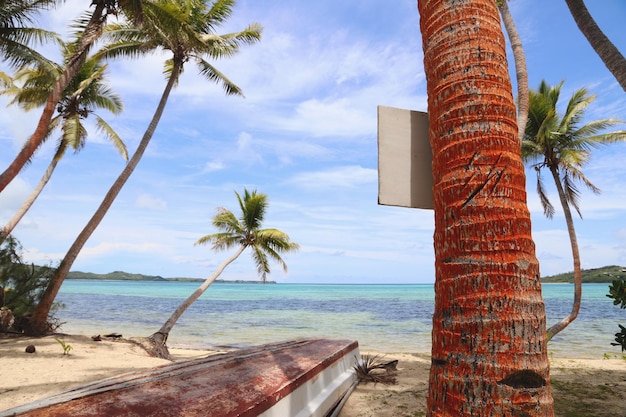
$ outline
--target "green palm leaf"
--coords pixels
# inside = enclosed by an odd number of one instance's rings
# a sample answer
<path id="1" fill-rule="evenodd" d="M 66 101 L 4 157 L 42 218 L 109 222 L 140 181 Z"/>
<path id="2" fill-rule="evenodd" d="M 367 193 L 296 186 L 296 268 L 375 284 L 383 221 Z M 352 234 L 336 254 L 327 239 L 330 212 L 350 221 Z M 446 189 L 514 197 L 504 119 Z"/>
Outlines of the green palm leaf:
<path id="1" fill-rule="evenodd" d="M 270 270 L 269 261 L 274 261 L 282 266 L 286 272 L 287 266 L 280 254 L 298 250 L 299 246 L 291 241 L 287 234 L 277 229 L 261 229 L 268 203 L 266 195 L 245 189 L 243 195 L 235 192 L 241 213 L 239 217 L 221 206 L 213 219 L 213 225 L 219 232 L 201 237 L 195 244 L 200 245 L 212 244 L 212 250 L 218 250 L 231 249 L 238 246 L 245 248 L 251 248 L 253 260 L 256 266 L 259 275 L 264 282 Z"/>

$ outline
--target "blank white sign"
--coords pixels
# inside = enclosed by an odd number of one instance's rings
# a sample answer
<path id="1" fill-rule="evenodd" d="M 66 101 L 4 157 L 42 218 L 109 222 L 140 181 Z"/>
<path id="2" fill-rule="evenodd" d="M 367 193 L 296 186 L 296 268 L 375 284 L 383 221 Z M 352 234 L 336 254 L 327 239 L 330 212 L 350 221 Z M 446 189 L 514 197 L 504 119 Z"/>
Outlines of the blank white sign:
<path id="1" fill-rule="evenodd" d="M 429 124 L 428 113 L 383 106 L 378 106 L 378 175 L 379 183 L 378 204 L 386 205 L 426 209 L 433 209 L 433 203 L 432 188 L 433 184 L 432 167 L 432 153 L 428 136 Z"/>

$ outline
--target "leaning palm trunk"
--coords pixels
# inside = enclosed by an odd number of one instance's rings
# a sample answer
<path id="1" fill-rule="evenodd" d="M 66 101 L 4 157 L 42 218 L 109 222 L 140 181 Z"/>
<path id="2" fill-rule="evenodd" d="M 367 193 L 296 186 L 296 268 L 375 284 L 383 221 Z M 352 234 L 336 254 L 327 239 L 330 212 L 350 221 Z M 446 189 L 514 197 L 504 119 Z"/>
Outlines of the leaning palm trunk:
<path id="1" fill-rule="evenodd" d="M 54 276 L 50 282 L 40 302 L 37 306 L 31 318 L 28 331 L 32 334 L 40 334 L 46 332 L 46 326 L 47 318 L 55 298 L 67 274 L 82 248 L 104 217 L 124 185 L 141 159 L 154 133 L 162 115 L 170 93 L 180 74 L 182 63 L 176 59 L 171 74 L 154 115 L 137 149 L 122 172 L 107 193 L 103 201 L 73 244 L 61 262 Z"/>
<path id="2" fill-rule="evenodd" d="M 436 281 L 432 336 L 432 361 L 430 373 L 427 415 L 440 417 L 501 416 L 553 417 L 546 338 L 546 319 L 534 243 L 532 239 L 530 215 L 526 204 L 525 177 L 515 116 L 515 105 L 508 73 L 504 38 L 500 26 L 497 7 L 493 0 L 468 0 L 461 2 L 434 0 L 418 0 L 428 94 L 429 134 L 433 156 L 435 227 L 434 240 Z"/>
<path id="3" fill-rule="evenodd" d="M 574 273 L 574 301 L 570 314 L 551 327 L 547 331 L 547 341 L 551 340 L 554 336 L 568 326 L 571 322 L 575 320 L 580 310 L 582 291 L 582 278 L 580 257 L 576 234 L 575 232 L 572 214 L 556 167 L 550 167 L 550 171 L 555 182 L 562 207 L 564 211 L 571 247 L 573 259 Z"/>
<path id="4" fill-rule="evenodd" d="M 528 117 L 529 105 L 529 98 L 528 75 L 524 50 L 518 33 L 508 6 L 508 0 L 502 0 L 499 4 L 500 13 L 512 48 L 516 72 L 518 98 L 517 102 L 518 106 L 517 120 L 518 126 L 518 136 L 520 143 L 523 139 Z"/>
<path id="5" fill-rule="evenodd" d="M 37 185 L 29 195 L 18 210 L 5 226 L 0 233 L 0 243 L 2 243 L 4 237 L 5 237 L 12 233 L 14 229 L 31 207 L 42 191 L 45 186 L 49 181 L 58 163 L 60 157 L 59 152 L 58 150 L 50 163 L 44 174 Z"/>
<path id="6" fill-rule="evenodd" d="M 12 233 L 14 229 L 28 211 L 43 189 L 48 182 L 56 166 L 58 161 L 53 159 L 37 185 L 10 220 L 9 220 L 0 233 L 0 244 L 4 237 L 5 237 Z"/>
<path id="7" fill-rule="evenodd" d="M 626 59 L 622 54 L 601 30 L 593 19 L 585 5 L 583 0 L 565 0 L 570 11 L 578 27 L 608 69 L 613 75 L 626 92 Z"/>
<path id="8" fill-rule="evenodd" d="M 4 172 L 0 176 L 0 192 L 2 192 L 6 187 L 19 173 L 24 166 L 31 158 L 43 142 L 48 135 L 50 122 L 62 93 L 83 65 L 90 49 L 93 44 L 100 36 L 104 27 L 103 13 L 105 9 L 105 1 L 93 1 L 97 5 L 85 30 L 79 41 L 75 51 L 68 61 L 66 68 L 62 75 L 57 80 L 48 97 L 35 131 L 24 145 L 14 160 Z"/>
<path id="9" fill-rule="evenodd" d="M 237 259 L 242 252 L 246 249 L 246 246 L 240 246 L 238 250 L 229 258 L 220 265 L 213 274 L 202 283 L 187 299 L 182 302 L 169 318 L 156 333 L 152 334 L 149 338 L 153 345 L 149 347 L 144 346 L 148 352 L 152 356 L 158 357 L 166 359 L 171 359 L 166 344 L 170 331 L 182 315 L 208 288 L 230 263 Z"/>

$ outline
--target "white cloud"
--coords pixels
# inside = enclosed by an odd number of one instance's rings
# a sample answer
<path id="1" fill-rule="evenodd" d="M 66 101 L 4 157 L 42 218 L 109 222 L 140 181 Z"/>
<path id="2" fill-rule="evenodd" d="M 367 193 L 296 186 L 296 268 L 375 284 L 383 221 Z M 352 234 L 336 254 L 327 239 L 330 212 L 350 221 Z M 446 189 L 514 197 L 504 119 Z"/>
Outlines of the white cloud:
<path id="1" fill-rule="evenodd" d="M 0 194 L 0 219 L 6 218 L 6 220 L 15 213 L 15 212 L 22 204 L 32 190 L 33 186 L 23 179 L 17 176 Z"/>
<path id="2" fill-rule="evenodd" d="M 375 183 L 377 180 L 377 170 L 373 169 L 365 168 L 358 166 L 345 166 L 321 171 L 311 172 L 303 172 L 293 177 L 289 182 L 290 183 L 307 188 L 326 189 L 330 192 L 335 189 L 340 188 L 350 188 L 367 184 Z"/>
<path id="3" fill-rule="evenodd" d="M 136 198 L 135 205 L 139 208 L 143 208 L 155 210 L 163 210 L 167 208 L 167 204 L 165 200 L 158 198 L 148 194 L 141 194 Z"/>

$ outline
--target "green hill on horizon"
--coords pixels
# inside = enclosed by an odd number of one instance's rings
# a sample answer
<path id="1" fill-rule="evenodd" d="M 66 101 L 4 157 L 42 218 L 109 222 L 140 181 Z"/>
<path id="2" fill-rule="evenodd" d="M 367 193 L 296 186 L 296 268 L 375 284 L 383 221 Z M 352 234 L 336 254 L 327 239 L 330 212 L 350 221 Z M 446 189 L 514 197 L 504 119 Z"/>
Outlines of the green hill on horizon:
<path id="1" fill-rule="evenodd" d="M 133 281 L 173 281 L 196 282 L 203 282 L 204 278 L 191 278 L 183 277 L 165 278 L 161 276 L 156 276 L 130 273 L 121 271 L 115 271 L 105 274 L 100 274 L 78 271 L 72 271 L 67 274 L 66 279 L 75 280 L 100 280 Z M 215 283 L 260 283 L 260 280 L 232 280 L 216 279 Z M 275 283 L 275 281 L 267 281 L 268 284 Z"/>
<path id="2" fill-rule="evenodd" d="M 587 269 L 582 269 L 582 283 L 610 283 L 616 279 L 621 279 L 626 280 L 626 267 L 613 265 L 599 268 Z M 565 273 L 544 277 L 540 280 L 544 283 L 573 283 L 573 271 Z"/>
<path id="3" fill-rule="evenodd" d="M 67 279 L 100 280 L 116 280 L 139 281 L 176 281 L 201 282 L 205 279 L 199 278 L 178 277 L 170 278 L 166 278 L 159 276 L 136 274 L 120 271 L 115 271 L 105 274 L 99 274 L 87 272 L 76 271 L 72 271 L 67 274 Z M 610 283 L 615 279 L 622 279 L 626 280 L 626 267 L 613 265 L 599 268 L 582 270 L 583 283 Z M 564 273 L 540 278 L 543 283 L 573 283 L 573 272 Z M 261 282 L 254 280 L 240 280 L 232 281 L 219 279 L 215 282 L 242 283 L 248 283 Z M 275 283 L 275 281 L 267 281 L 267 283 Z"/>
<path id="4" fill-rule="evenodd" d="M 67 274 L 66 279 L 78 279 L 93 280 L 97 279 L 108 280 L 122 280 L 145 281 L 164 281 L 167 279 L 160 276 L 154 276 L 139 274 L 134 274 L 121 271 L 115 271 L 110 273 L 104 274 L 99 274 L 87 272 L 76 271 L 72 271 Z"/>

